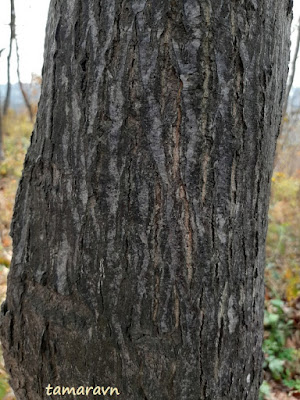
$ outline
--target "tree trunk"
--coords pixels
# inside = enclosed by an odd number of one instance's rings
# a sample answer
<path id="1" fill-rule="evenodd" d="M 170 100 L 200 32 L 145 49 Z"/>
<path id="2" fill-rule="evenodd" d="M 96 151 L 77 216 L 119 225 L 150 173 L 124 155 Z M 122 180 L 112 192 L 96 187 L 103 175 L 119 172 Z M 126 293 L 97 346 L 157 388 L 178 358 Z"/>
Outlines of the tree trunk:
<path id="1" fill-rule="evenodd" d="M 3 141 L 3 133 L 2 116 L 2 101 L 1 92 L 0 95 L 0 160 L 1 162 L 4 158 Z M 5 49 L 1 49 L 0 52 L 0 56 L 1 58 L 2 51 Z"/>
<path id="2" fill-rule="evenodd" d="M 286 116 L 290 92 L 294 81 L 297 63 L 299 53 L 300 41 L 300 19 L 299 17 L 297 29 L 297 34 L 296 45 L 294 53 L 291 64 L 291 70 L 289 78 L 287 84 L 285 99 L 283 107 L 283 116 Z"/>
<path id="3" fill-rule="evenodd" d="M 3 304 L 1 332 L 5 361 L 17 399 L 28 400 L 48 399 L 46 385 L 71 387 L 94 386 L 117 387 L 123 400 L 256 400 L 261 382 L 265 246 L 270 185 L 276 140 L 279 130 L 287 71 L 291 15 L 290 2 L 285 0 L 239 1 L 154 0 L 110 1 L 52 0 L 48 19 L 42 92 L 37 119 L 18 192 L 12 226 L 14 252 L 8 285 L 7 301 Z"/>
<path id="4" fill-rule="evenodd" d="M 10 104 L 11 88 L 10 71 L 11 65 L 11 61 L 12 49 L 13 41 L 16 37 L 15 26 L 15 13 L 14 0 L 10 0 L 11 6 L 11 17 L 10 28 L 11 32 L 10 39 L 9 53 L 7 57 L 7 89 L 4 104 L 4 112 L 3 110 L 4 115 L 6 115 Z"/>
<path id="5" fill-rule="evenodd" d="M 2 117 L 2 106 L 1 97 L 0 99 L 0 160 L 1 162 L 4 158 L 3 139 L 3 134 Z"/>
<path id="6" fill-rule="evenodd" d="M 17 38 L 15 38 L 16 51 L 17 61 L 17 73 L 20 90 L 22 94 L 24 101 L 25 104 L 28 111 L 29 117 L 31 122 L 33 122 L 34 118 L 34 115 L 31 103 L 29 97 L 24 88 L 23 84 L 21 80 L 20 67 L 20 59 L 18 43 Z"/>
<path id="7" fill-rule="evenodd" d="M 31 103 L 22 83 L 20 73 L 20 58 L 17 38 L 16 35 L 16 18 L 14 0 L 10 0 L 11 6 L 11 22 L 10 24 L 11 28 L 10 45 L 9 52 L 7 60 L 7 90 L 4 105 L 4 114 L 6 115 L 10 104 L 11 88 L 10 74 L 11 60 L 13 40 L 15 40 L 16 51 L 17 63 L 17 73 L 19 85 L 24 101 L 26 107 L 28 111 L 31 122 L 33 122 L 34 116 Z"/>

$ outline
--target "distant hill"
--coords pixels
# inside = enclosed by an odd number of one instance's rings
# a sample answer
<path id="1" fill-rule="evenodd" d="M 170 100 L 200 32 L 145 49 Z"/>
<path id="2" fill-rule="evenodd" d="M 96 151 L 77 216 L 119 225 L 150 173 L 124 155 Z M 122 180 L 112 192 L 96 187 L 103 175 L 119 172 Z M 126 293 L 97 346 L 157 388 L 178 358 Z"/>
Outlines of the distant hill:
<path id="1" fill-rule="evenodd" d="M 295 111 L 300 109 L 300 88 L 298 87 L 291 89 L 291 93 L 289 97 L 289 111 Z"/>
<path id="2" fill-rule="evenodd" d="M 13 83 L 11 87 L 11 91 L 10 108 L 11 108 L 16 111 L 19 111 L 25 107 L 24 100 L 18 83 L 14 84 Z M 24 83 L 23 86 L 32 104 L 33 103 L 37 103 L 39 99 L 40 95 L 40 85 L 36 84 L 32 84 Z M 0 96 L 2 107 L 3 105 L 6 94 L 6 85 L 0 85 Z"/>

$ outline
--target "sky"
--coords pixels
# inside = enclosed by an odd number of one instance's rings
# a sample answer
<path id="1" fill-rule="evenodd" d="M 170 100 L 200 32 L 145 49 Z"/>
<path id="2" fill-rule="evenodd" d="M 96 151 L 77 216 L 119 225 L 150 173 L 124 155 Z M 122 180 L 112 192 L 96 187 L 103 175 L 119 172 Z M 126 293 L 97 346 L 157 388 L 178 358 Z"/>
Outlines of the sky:
<path id="1" fill-rule="evenodd" d="M 15 0 L 16 20 L 16 30 L 20 55 L 20 64 L 21 78 L 23 82 L 30 82 L 32 72 L 40 76 L 42 71 L 45 31 L 49 4 L 50 0 Z M 0 49 L 5 48 L 0 58 L 0 84 L 6 83 L 7 79 L 7 70 L 6 66 L 9 47 L 10 27 L 10 0 L 0 0 Z M 17 82 L 15 48 L 14 50 L 11 64 L 11 82 Z"/>
<path id="2" fill-rule="evenodd" d="M 20 56 L 20 62 L 21 78 L 23 82 L 30 82 L 32 73 L 40 75 L 42 69 L 45 31 L 48 9 L 50 0 L 15 0 L 16 18 L 16 26 Z M 5 48 L 0 58 L 0 84 L 6 83 L 7 79 L 7 73 L 6 66 L 9 42 L 10 30 L 9 24 L 10 22 L 10 0 L 1 0 L 0 7 L 0 49 Z M 295 26 L 297 24 L 300 14 L 300 0 L 294 0 L 294 18 L 292 30 L 292 40 L 291 57 L 295 46 L 295 41 L 297 34 Z M 17 82 L 16 67 L 16 59 L 14 51 L 11 63 L 11 82 Z M 300 62 L 295 76 L 294 85 L 300 87 Z"/>

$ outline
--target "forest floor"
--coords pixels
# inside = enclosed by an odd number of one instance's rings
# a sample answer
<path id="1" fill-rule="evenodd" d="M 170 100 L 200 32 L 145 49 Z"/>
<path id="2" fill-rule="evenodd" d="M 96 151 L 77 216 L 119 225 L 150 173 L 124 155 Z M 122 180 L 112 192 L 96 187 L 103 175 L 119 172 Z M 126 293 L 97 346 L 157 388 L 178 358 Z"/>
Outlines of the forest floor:
<path id="1" fill-rule="evenodd" d="M 269 226 L 267 239 L 265 280 L 266 284 L 265 309 L 265 336 L 263 348 L 265 354 L 264 371 L 264 381 L 261 389 L 260 400 L 291 400 L 300 399 L 300 146 L 288 144 L 285 138 L 279 140 L 274 174 L 272 180 L 272 193 L 269 214 Z M 16 114 L 12 111 L 3 121 L 5 159 L 0 164 L 0 302 L 5 298 L 7 276 L 12 255 L 12 243 L 9 234 L 15 196 L 18 183 L 21 175 L 25 153 L 28 147 L 33 126 L 29 121 L 25 113 Z M 0 358 L 0 400 L 13 400 L 14 397 L 8 384 L 8 378 L 4 368 L 3 358 Z M 289 130 L 297 128 L 293 125 Z"/>

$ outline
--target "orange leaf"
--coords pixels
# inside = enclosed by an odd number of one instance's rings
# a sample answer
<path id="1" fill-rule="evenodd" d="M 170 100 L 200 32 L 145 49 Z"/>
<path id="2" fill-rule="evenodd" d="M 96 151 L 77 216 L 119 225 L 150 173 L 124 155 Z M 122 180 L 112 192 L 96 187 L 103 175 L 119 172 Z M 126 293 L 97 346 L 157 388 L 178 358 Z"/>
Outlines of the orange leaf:
<path id="1" fill-rule="evenodd" d="M 4 247 L 10 247 L 11 245 L 11 238 L 7 236 L 6 236 L 2 238 L 2 243 Z"/>

